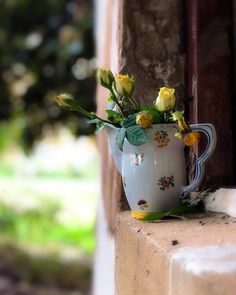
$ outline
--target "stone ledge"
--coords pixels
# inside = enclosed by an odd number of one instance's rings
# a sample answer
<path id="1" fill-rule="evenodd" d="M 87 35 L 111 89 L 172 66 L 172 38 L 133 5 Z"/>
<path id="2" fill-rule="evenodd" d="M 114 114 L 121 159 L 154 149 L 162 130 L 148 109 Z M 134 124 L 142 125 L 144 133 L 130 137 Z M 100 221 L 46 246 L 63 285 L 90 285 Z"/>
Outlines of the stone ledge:
<path id="1" fill-rule="evenodd" d="M 159 295 L 166 294 L 171 295 L 186 294 L 190 295 L 229 294 L 235 294 L 236 286 L 236 220 L 223 214 L 218 213 L 206 215 L 199 215 L 190 220 L 184 221 L 163 221 L 156 223 L 146 223 L 138 221 L 131 217 L 130 212 L 125 212 L 117 214 L 116 229 L 116 295 L 142 295 L 140 294 Z"/>
<path id="2" fill-rule="evenodd" d="M 221 188 L 208 196 L 205 200 L 205 205 L 207 210 L 217 212 L 223 212 L 233 217 L 236 217 L 236 189 L 228 188 Z"/>

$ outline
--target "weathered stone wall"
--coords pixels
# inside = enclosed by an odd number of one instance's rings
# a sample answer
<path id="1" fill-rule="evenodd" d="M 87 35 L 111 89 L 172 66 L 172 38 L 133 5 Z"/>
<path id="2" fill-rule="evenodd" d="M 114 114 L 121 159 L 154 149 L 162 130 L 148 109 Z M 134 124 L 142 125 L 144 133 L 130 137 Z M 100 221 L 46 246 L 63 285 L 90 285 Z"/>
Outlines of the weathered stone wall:
<path id="1" fill-rule="evenodd" d="M 185 34 L 184 25 L 184 6 L 182 0 L 169 1 L 165 0 L 154 1 L 150 0 L 132 0 L 128 1 L 122 0 L 121 11 L 119 39 L 119 68 L 122 73 L 129 73 L 135 75 L 136 83 L 135 95 L 141 102 L 150 103 L 155 99 L 158 89 L 163 86 L 167 86 L 176 88 L 176 94 L 178 99 L 178 103 L 182 104 L 184 92 L 186 46 L 184 46 L 184 38 Z"/>

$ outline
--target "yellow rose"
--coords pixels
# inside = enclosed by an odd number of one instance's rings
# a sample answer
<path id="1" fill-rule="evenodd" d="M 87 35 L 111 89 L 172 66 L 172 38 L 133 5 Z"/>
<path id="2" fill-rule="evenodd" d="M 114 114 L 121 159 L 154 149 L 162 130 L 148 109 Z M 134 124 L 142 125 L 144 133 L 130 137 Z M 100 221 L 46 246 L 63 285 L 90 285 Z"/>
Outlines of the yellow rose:
<path id="1" fill-rule="evenodd" d="M 111 85 L 114 80 L 113 74 L 112 73 L 109 69 L 99 68 L 97 72 L 97 79 L 100 84 L 105 87 L 111 86 Z"/>
<path id="2" fill-rule="evenodd" d="M 192 147 L 190 146 L 194 146 L 194 145 L 199 143 L 200 138 L 200 134 L 198 132 L 194 131 L 192 132 L 190 132 L 185 135 L 183 139 L 185 144 L 186 145 Z"/>
<path id="3" fill-rule="evenodd" d="M 134 79 L 128 75 L 115 75 L 115 84 L 116 90 L 119 94 L 123 96 L 132 94 L 134 86 Z"/>
<path id="4" fill-rule="evenodd" d="M 147 128 L 151 126 L 153 121 L 153 118 L 151 114 L 149 113 L 151 112 L 145 111 L 141 111 L 143 112 L 139 112 L 136 117 L 136 124 L 140 126 L 142 128 Z"/>
<path id="5" fill-rule="evenodd" d="M 141 220 L 145 218 L 145 217 L 149 215 L 149 212 L 144 212 L 136 211 L 132 211 L 132 217 L 134 217 L 139 220 Z"/>
<path id="6" fill-rule="evenodd" d="M 155 106 L 158 110 L 162 112 L 171 110 L 174 108 L 175 102 L 176 100 L 174 95 L 175 89 L 173 88 L 162 87 L 159 92 L 158 95 L 157 100 L 156 98 Z"/>

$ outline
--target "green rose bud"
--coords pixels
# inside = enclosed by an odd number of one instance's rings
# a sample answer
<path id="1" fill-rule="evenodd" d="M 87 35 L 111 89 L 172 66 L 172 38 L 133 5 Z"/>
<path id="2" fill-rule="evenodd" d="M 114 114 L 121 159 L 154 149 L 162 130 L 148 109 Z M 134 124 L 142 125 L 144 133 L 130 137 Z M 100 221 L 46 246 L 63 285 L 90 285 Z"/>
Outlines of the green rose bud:
<path id="1" fill-rule="evenodd" d="M 67 109 L 72 110 L 72 111 L 77 109 L 77 104 L 74 99 L 73 95 L 72 95 L 68 93 L 63 93 L 61 94 L 60 94 L 56 96 L 54 96 L 54 99 L 60 107 Z"/>
<path id="2" fill-rule="evenodd" d="M 102 85 L 104 87 L 109 88 L 111 87 L 114 80 L 114 77 L 111 71 L 108 69 L 99 68 L 97 72 L 97 79 L 100 85 Z"/>

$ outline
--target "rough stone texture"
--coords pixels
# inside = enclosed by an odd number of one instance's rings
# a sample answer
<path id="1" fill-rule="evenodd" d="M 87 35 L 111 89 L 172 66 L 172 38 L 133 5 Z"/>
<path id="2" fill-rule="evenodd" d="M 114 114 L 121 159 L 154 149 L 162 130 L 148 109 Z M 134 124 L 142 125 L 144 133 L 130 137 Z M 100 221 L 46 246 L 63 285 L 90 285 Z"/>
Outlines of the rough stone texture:
<path id="1" fill-rule="evenodd" d="M 184 294 L 193 295 L 226 294 L 231 295 L 235 294 L 236 246 L 236 220 L 228 217 L 224 214 L 202 215 L 193 216 L 193 219 L 185 221 L 168 220 L 157 223 L 146 223 L 138 221 L 131 217 L 130 212 L 123 212 L 118 214 L 117 218 L 116 229 L 116 295 L 141 295 L 145 294 L 154 295 L 175 295 Z"/>
<path id="2" fill-rule="evenodd" d="M 136 80 L 136 85 L 135 96 L 142 102 L 151 104 L 155 98 L 159 88 L 163 86 L 167 86 L 176 88 L 176 93 L 179 104 L 183 99 L 184 76 L 185 66 L 185 54 L 183 40 L 183 0 L 170 1 L 162 0 L 158 1 L 144 0 L 137 1 L 133 0 L 128 1 L 122 0 L 119 43 L 119 68 L 121 72 L 133 74 Z"/>

